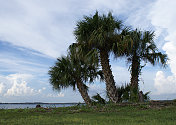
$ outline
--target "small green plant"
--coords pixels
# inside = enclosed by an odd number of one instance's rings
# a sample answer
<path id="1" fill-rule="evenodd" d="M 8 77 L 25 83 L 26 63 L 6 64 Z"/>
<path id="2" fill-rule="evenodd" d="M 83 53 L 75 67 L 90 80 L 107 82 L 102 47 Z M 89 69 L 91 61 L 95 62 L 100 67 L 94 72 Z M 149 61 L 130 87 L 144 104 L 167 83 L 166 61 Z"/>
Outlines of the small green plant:
<path id="1" fill-rule="evenodd" d="M 123 84 L 122 86 L 117 88 L 118 93 L 118 97 L 121 102 L 125 101 L 129 101 L 130 95 L 130 85 L 129 84 L 125 84 L 125 87 Z"/>
<path id="2" fill-rule="evenodd" d="M 130 100 L 129 98 L 130 102 L 139 102 L 139 92 L 138 88 L 132 87 L 130 87 Z"/>
<path id="3" fill-rule="evenodd" d="M 173 99 L 173 102 L 176 103 L 176 99 Z"/>
<path id="4" fill-rule="evenodd" d="M 126 85 L 122 85 L 122 86 L 117 88 L 119 101 L 122 102 L 139 102 L 139 101 L 141 102 L 145 101 L 149 101 L 150 99 L 149 94 L 150 92 L 143 93 L 143 92 L 138 90 L 138 89 L 135 88 L 130 86 L 130 84 L 124 84 Z M 141 98 L 143 99 L 140 99 Z"/>
<path id="5" fill-rule="evenodd" d="M 98 93 L 96 95 L 92 96 L 92 100 L 93 104 L 106 104 L 105 98 L 104 100 Z"/>
<path id="6" fill-rule="evenodd" d="M 147 92 L 143 95 L 144 99 L 144 101 L 149 101 L 150 100 L 149 93 L 150 95 L 150 91 L 148 92 Z"/>

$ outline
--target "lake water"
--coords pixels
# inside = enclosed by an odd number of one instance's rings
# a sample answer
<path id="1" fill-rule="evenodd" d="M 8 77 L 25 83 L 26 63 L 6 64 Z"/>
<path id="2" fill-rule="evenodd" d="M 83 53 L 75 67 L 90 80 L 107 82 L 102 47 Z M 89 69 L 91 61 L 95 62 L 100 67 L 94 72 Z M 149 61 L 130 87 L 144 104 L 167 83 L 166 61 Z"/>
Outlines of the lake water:
<path id="1" fill-rule="evenodd" d="M 29 108 L 35 108 L 37 104 L 40 104 L 42 108 L 43 107 L 47 108 L 60 107 L 66 107 L 78 105 L 78 103 L 1 103 L 0 105 L 0 109 L 11 109 L 22 108 L 20 109 Z"/>

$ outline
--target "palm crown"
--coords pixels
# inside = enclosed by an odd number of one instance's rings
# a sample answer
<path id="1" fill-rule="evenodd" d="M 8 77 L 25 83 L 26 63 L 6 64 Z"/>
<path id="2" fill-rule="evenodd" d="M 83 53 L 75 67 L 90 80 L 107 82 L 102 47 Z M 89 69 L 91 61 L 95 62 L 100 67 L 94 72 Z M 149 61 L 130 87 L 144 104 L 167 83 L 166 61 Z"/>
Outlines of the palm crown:
<path id="1" fill-rule="evenodd" d="M 158 51 L 158 49 L 155 44 L 154 41 L 154 32 L 146 31 L 143 32 L 136 29 L 137 30 L 132 31 L 130 34 L 131 38 L 133 42 L 133 46 L 128 57 L 128 60 L 131 61 L 132 61 L 132 57 L 135 56 L 140 58 L 138 59 L 145 61 L 145 62 L 149 62 L 153 65 L 154 65 L 161 62 L 161 63 L 164 67 L 166 64 L 167 59 L 167 55 L 166 54 L 162 54 L 162 53 Z"/>
<path id="2" fill-rule="evenodd" d="M 78 42 L 81 43 L 85 43 L 92 47 L 90 48 L 95 48 L 99 50 L 103 49 L 107 49 L 107 51 L 112 49 L 112 37 L 113 37 L 118 34 L 119 34 L 119 29 L 120 31 L 122 27 L 122 23 L 120 20 L 116 20 L 112 15 L 110 12 L 107 17 L 106 15 L 99 16 L 98 12 L 96 12 L 94 16 L 90 17 L 86 16 L 85 15 L 84 20 L 83 20 L 77 23 L 77 26 L 74 33 Z"/>
<path id="3" fill-rule="evenodd" d="M 87 92 L 88 88 L 85 83 L 90 82 L 91 82 L 100 76 L 103 80 L 103 76 L 101 71 L 100 71 L 98 66 L 91 63 L 86 60 L 85 62 L 84 58 L 77 58 L 74 56 L 74 52 L 73 55 L 71 50 L 69 54 L 67 57 L 64 57 L 58 58 L 56 64 L 55 62 L 55 66 L 51 67 L 50 71 L 49 72 L 50 78 L 50 82 L 53 86 L 53 88 L 57 90 L 62 90 L 60 89 L 71 87 L 75 90 L 75 85 L 78 88 L 83 98 L 87 104 L 90 104 L 91 101 L 89 97 Z"/>

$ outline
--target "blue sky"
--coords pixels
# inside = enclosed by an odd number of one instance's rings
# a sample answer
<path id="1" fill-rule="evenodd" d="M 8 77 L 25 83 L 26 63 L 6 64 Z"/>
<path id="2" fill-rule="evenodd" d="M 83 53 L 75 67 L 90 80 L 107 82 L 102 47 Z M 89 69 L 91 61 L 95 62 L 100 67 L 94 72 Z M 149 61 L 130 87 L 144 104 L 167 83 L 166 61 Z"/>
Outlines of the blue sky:
<path id="1" fill-rule="evenodd" d="M 48 74 L 49 67 L 53 66 L 56 60 L 56 58 L 66 54 L 68 46 L 75 41 L 73 34 L 76 22 L 82 19 L 84 15 L 93 15 L 97 9 L 101 13 L 107 14 L 110 10 L 117 19 L 123 20 L 124 24 L 129 25 L 134 28 L 139 28 L 142 30 L 155 30 L 155 41 L 160 51 L 167 53 L 170 60 L 168 62 L 168 66 L 165 70 L 159 66 L 153 67 L 148 63 L 142 71 L 140 87 L 144 92 L 151 91 L 151 99 L 172 99 L 176 98 L 176 42 L 175 38 L 176 34 L 176 27 L 175 23 L 176 17 L 176 12 L 175 8 L 176 4 L 176 0 L 134 0 L 132 3 L 131 0 L 71 0 L 24 0 L 26 1 L 18 0 L 0 0 L 0 102 L 81 102 L 83 101 L 78 91 L 72 91 L 72 87 L 58 92 L 52 90 L 52 87 L 49 83 L 49 78 Z M 119 86 L 130 80 L 130 76 L 125 58 L 115 59 L 111 56 L 111 63 L 113 72 L 117 86 Z M 97 82 L 94 84 L 90 84 L 89 94 L 92 95 L 98 92 L 104 95 L 105 93 L 105 84 Z"/>

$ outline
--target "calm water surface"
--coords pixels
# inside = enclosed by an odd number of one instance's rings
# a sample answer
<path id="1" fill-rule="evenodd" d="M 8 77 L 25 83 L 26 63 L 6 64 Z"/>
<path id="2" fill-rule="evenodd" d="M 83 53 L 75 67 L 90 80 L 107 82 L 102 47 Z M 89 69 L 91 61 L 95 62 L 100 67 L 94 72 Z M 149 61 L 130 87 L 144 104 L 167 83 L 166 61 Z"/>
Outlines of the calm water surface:
<path id="1" fill-rule="evenodd" d="M 71 106 L 78 105 L 78 103 L 33 103 L 35 104 L 31 103 L 10 103 L 6 104 L 8 103 L 5 104 L 1 103 L 0 105 L 0 109 L 11 109 L 22 108 L 20 109 L 29 108 L 35 108 L 37 104 L 40 104 L 42 108 L 43 107 L 47 108 L 58 107 L 67 107 Z"/>

